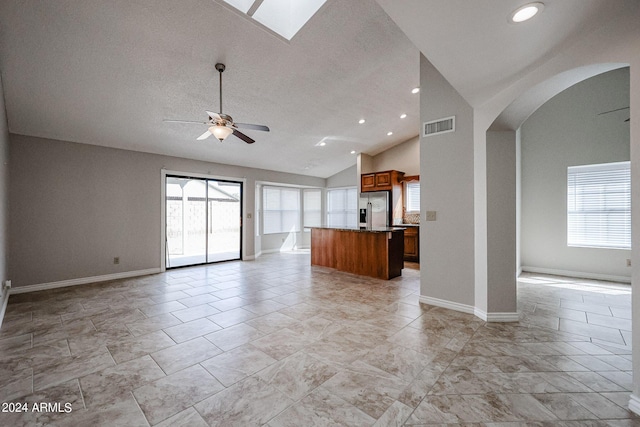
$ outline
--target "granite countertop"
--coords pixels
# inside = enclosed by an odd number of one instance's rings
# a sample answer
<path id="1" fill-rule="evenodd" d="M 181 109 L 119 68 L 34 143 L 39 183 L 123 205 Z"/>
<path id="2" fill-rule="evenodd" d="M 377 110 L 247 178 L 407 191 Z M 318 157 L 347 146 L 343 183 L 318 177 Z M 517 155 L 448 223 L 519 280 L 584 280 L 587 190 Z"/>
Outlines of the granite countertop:
<path id="1" fill-rule="evenodd" d="M 383 233 L 388 232 L 399 231 L 404 230 L 405 227 L 401 226 L 394 227 L 376 227 L 369 229 L 365 227 L 311 227 L 309 228 L 322 229 L 326 229 L 342 231 L 361 232 Z"/>

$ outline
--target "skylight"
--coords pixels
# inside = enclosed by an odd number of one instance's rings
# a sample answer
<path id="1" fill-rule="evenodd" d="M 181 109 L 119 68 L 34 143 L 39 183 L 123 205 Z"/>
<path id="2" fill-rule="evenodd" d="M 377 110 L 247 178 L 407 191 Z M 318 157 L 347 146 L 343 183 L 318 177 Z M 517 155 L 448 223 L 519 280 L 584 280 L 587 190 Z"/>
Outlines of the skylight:
<path id="1" fill-rule="evenodd" d="M 310 19 L 322 6 L 327 0 L 307 0 L 303 1 L 297 0 L 221 0 L 223 1 L 274 32 L 283 37 L 287 40 L 291 40 L 295 35 Z"/>

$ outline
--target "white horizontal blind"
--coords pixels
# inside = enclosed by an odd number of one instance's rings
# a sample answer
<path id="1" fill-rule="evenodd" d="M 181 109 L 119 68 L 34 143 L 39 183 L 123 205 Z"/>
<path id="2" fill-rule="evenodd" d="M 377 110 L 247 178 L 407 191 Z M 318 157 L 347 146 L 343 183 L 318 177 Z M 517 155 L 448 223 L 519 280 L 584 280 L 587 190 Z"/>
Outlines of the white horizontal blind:
<path id="1" fill-rule="evenodd" d="M 327 226 L 332 227 L 357 227 L 357 208 L 358 204 L 357 189 L 353 188 L 331 189 L 327 191 Z"/>
<path id="2" fill-rule="evenodd" d="M 299 231 L 300 215 L 300 189 L 292 188 L 263 186 L 263 230 L 264 234 L 282 233 L 295 232 Z"/>
<path id="3" fill-rule="evenodd" d="M 406 187 L 406 212 L 420 212 L 420 184 L 416 180 L 411 182 L 407 182 Z"/>
<path id="4" fill-rule="evenodd" d="M 322 194 L 322 190 L 318 189 L 305 189 L 303 192 L 303 221 L 304 227 L 320 227 L 322 224 L 322 213 L 321 208 Z"/>
<path id="5" fill-rule="evenodd" d="M 568 223 L 567 246 L 593 247 L 627 249 L 631 249 L 631 205 L 630 162 L 622 162 L 568 167 L 568 197 L 567 201 Z"/>

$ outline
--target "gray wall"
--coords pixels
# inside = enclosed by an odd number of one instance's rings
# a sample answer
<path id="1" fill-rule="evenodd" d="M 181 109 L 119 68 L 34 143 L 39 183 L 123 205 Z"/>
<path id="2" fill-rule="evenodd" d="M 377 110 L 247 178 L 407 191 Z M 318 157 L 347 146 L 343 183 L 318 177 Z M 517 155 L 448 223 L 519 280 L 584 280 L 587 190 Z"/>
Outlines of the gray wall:
<path id="1" fill-rule="evenodd" d="M 420 101 L 421 123 L 456 115 L 456 131 L 420 139 L 421 212 L 420 243 L 421 279 L 421 296 L 440 299 L 468 306 L 474 307 L 474 183 L 473 110 L 469 105 L 425 57 L 421 55 L 420 70 Z M 437 222 L 425 222 L 425 211 L 437 211 Z"/>
<path id="2" fill-rule="evenodd" d="M 327 187 L 329 188 L 350 187 L 357 186 L 358 182 L 358 177 L 357 166 L 356 164 L 332 176 L 327 178 Z"/>
<path id="3" fill-rule="evenodd" d="M 632 257 L 629 250 L 618 250 L 568 247 L 566 241 L 567 166 L 612 162 L 629 160 L 630 145 L 629 124 L 623 121 L 629 117 L 629 110 L 598 116 L 599 112 L 629 106 L 629 68 L 624 68 L 599 75 L 572 86 L 550 100 L 529 117 L 521 128 L 522 142 L 522 196 L 521 261 L 523 270 L 545 269 L 568 272 L 631 278 L 631 268 L 626 267 L 626 259 Z"/>
<path id="4" fill-rule="evenodd" d="M 516 162 L 518 150 L 515 131 L 489 132 L 486 137 L 487 176 L 486 180 L 487 198 L 487 279 L 487 313 L 513 313 L 517 311 L 516 284 L 517 252 L 516 248 L 517 240 L 513 238 L 517 231 L 517 167 Z"/>
<path id="5" fill-rule="evenodd" d="M 408 176 L 420 174 L 420 151 L 419 136 L 416 136 L 383 152 L 373 156 L 373 167 L 375 171 L 394 170 L 398 170 L 404 172 Z"/>
<path id="6" fill-rule="evenodd" d="M 11 157 L 9 201 L 11 208 L 9 232 L 9 273 L 15 287 L 161 267 L 161 169 L 245 179 L 244 256 L 253 256 L 255 252 L 255 181 L 277 182 L 320 187 L 325 187 L 326 179 L 170 157 L 10 134 Z M 112 261 L 115 256 L 120 256 L 120 265 L 114 265 Z M 247 218 L 247 213 L 252 213 L 252 219 Z"/>
<path id="7" fill-rule="evenodd" d="M 9 212 L 8 187 L 9 136 L 7 122 L 6 107 L 5 107 L 2 81 L 0 76 L 0 285 L 1 287 L 5 280 L 10 279 L 7 273 L 8 255 L 8 222 Z"/>

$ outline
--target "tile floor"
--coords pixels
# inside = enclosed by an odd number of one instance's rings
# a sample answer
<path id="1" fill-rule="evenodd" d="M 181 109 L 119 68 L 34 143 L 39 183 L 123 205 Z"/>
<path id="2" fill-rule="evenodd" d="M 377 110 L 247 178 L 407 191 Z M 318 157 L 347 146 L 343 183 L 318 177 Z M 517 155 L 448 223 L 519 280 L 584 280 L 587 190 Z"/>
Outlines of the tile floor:
<path id="1" fill-rule="evenodd" d="M 405 268 L 402 277 L 386 282 L 309 266 L 308 252 L 265 255 L 257 260 L 175 270 L 153 276 L 11 296 L 0 336 L 0 400 L 8 412 L 0 412 L 0 425 L 129 426 L 306 426 L 319 425 L 362 426 L 429 425 L 438 424 L 493 425 L 623 426 L 640 425 L 640 420 L 626 409 L 631 387 L 630 286 L 565 278 L 524 274 L 518 285 L 520 323 L 488 324 L 473 316 L 418 303 L 420 270 Z M 27 412 L 15 412 L 17 403 L 27 406 Z"/>

